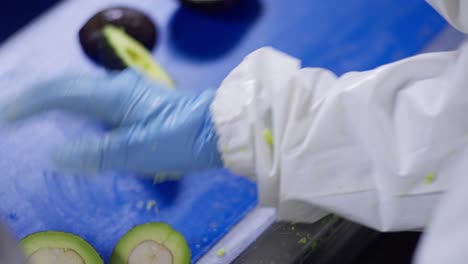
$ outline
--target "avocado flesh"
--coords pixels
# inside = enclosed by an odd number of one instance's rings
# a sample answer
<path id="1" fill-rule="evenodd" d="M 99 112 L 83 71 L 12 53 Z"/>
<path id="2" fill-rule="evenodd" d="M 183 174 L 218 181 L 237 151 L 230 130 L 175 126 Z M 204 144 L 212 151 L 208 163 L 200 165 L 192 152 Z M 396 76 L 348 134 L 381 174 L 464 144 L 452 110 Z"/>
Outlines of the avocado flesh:
<path id="1" fill-rule="evenodd" d="M 131 36 L 149 50 L 153 49 L 157 41 L 158 35 L 158 30 L 153 20 L 141 10 L 125 6 L 114 6 L 102 10 L 92 16 L 80 30 L 79 33 L 79 37 L 80 43 L 85 54 L 93 60 L 102 64 L 105 61 L 102 61 L 101 54 L 103 46 L 107 44 L 102 34 L 102 30 L 105 25 L 111 24 L 125 29 L 125 32 Z M 124 69 L 124 67 L 119 64 L 110 64 L 106 63 L 102 66 L 113 70 Z M 106 58 L 106 62 L 111 59 Z"/>
<path id="2" fill-rule="evenodd" d="M 174 88 L 174 82 L 161 66 L 153 58 L 150 52 L 140 43 L 127 34 L 121 29 L 109 24 L 103 28 L 103 34 L 110 47 L 126 66 L 131 67 L 153 80 L 158 82 L 170 88 Z"/>
<path id="3" fill-rule="evenodd" d="M 191 259 L 190 249 L 184 237 L 170 226 L 164 223 L 157 222 L 153 223 L 149 223 L 137 226 L 123 236 L 114 249 L 110 262 L 112 264 L 134 264 L 138 263 L 145 264 L 189 264 Z"/>
<path id="4" fill-rule="evenodd" d="M 35 264 L 85 264 L 84 260 L 79 254 L 74 251 L 60 248 L 44 248 L 38 250 L 32 254 L 28 258 L 28 263 Z"/>
<path id="5" fill-rule="evenodd" d="M 21 240 L 20 245 L 27 258 L 29 263 L 34 264 L 103 264 L 103 262 L 99 255 L 91 245 L 81 238 L 72 234 L 61 232 L 49 231 L 47 232 L 40 232 L 32 234 Z"/>
<path id="6" fill-rule="evenodd" d="M 171 251 L 164 246 L 154 241 L 144 241 L 138 245 L 130 254 L 128 260 L 128 264 L 173 264 L 173 257 Z"/>
<path id="7" fill-rule="evenodd" d="M 184 237 L 179 233 L 175 231 L 171 233 L 171 234 L 165 242 L 164 240 L 164 245 L 171 250 L 172 253 L 174 257 L 174 264 L 186 264 L 190 263 L 191 259 L 190 250 Z"/>

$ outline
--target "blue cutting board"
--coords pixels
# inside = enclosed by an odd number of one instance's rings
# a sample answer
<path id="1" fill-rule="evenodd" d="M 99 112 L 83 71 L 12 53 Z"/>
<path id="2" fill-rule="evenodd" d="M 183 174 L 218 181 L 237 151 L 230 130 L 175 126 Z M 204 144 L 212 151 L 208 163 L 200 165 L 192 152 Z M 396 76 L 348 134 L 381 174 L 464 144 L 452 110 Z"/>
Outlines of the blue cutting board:
<path id="1" fill-rule="evenodd" d="M 112 1 L 75 0 L 62 3 L 9 41 L 0 50 L 0 101 L 6 101 L 35 82 L 63 74 L 81 73 L 102 74 L 107 73 L 86 59 L 82 53 L 77 41 L 77 31 L 87 18 L 103 7 L 124 3 L 145 10 L 159 24 L 160 38 L 154 54 L 175 78 L 179 89 L 201 90 L 218 86 L 223 79 L 249 52 L 266 45 L 272 46 L 302 59 L 305 66 L 327 67 L 338 74 L 352 70 L 364 70 L 412 55 L 418 51 L 447 24 L 423 0 L 356 0 L 350 1 L 324 0 L 248 0 L 241 12 L 234 11 L 229 14 L 204 16 L 179 7 L 178 2 L 170 0 Z M 87 134 L 100 133 L 104 129 L 94 122 L 83 117 L 62 113 L 50 112 L 11 126 L 0 125 L 0 213 L 20 238 L 37 231 L 58 230 L 75 233 L 89 241 L 107 261 L 117 240 L 133 226 L 150 221 L 164 221 L 172 225 L 187 238 L 195 261 L 207 251 L 251 209 L 256 205 L 256 185 L 245 178 L 233 175 L 225 170 L 217 170 L 187 175 L 180 181 L 154 185 L 152 181 L 124 174 L 108 173 L 101 175 L 72 175 L 57 171 L 49 159 L 51 152 L 56 146 Z M 157 205 L 149 211 L 141 204 L 153 199 Z"/>

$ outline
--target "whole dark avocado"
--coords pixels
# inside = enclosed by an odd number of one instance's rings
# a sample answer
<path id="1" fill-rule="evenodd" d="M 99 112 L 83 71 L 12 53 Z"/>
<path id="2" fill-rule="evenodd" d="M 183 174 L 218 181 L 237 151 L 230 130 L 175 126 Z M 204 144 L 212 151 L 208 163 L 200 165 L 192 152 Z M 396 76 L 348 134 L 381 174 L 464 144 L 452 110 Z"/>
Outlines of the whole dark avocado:
<path id="1" fill-rule="evenodd" d="M 232 7 L 237 4 L 240 0 L 178 0 L 182 3 L 181 4 L 191 9 L 192 9 L 203 12 L 217 12 L 224 11 Z"/>
<path id="2" fill-rule="evenodd" d="M 121 70 L 127 67 L 110 47 L 103 35 L 102 31 L 105 26 L 110 24 L 123 29 L 129 35 L 139 42 L 150 51 L 157 42 L 158 31 L 153 21 L 144 13 L 138 10 L 127 7 L 119 6 L 105 9 L 93 15 L 79 31 L 79 38 L 83 51 L 94 61 L 112 70 Z"/>

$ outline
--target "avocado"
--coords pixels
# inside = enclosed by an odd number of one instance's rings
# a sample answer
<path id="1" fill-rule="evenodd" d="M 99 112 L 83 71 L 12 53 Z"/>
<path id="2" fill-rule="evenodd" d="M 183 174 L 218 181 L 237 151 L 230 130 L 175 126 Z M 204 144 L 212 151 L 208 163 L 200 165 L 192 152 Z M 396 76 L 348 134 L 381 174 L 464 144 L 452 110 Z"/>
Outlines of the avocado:
<path id="1" fill-rule="evenodd" d="M 156 44 L 158 36 L 158 31 L 153 21 L 144 12 L 132 8 L 121 6 L 117 6 L 102 10 L 91 17 L 79 31 L 79 38 L 81 46 L 86 55 L 94 61 L 101 64 L 106 67 L 113 70 L 121 70 L 127 67 L 121 61 L 114 58 L 114 60 L 108 59 L 103 62 L 103 56 L 111 56 L 115 57 L 116 55 L 105 51 L 109 49 L 101 30 L 108 24 L 124 29 L 126 33 L 139 42 L 147 49 L 151 50 Z"/>
<path id="2" fill-rule="evenodd" d="M 189 264 L 191 260 L 191 253 L 185 238 L 168 224 L 160 222 L 152 222 L 142 225 L 136 226 L 123 236 L 115 247 L 111 257 L 110 264 L 145 264 L 149 263 L 164 264 Z"/>
<path id="3" fill-rule="evenodd" d="M 20 245 L 27 258 L 28 263 L 35 264 L 103 264 L 103 262 L 99 255 L 91 245 L 78 236 L 69 233 L 52 231 L 33 233 L 21 240 Z"/>
<path id="4" fill-rule="evenodd" d="M 174 87 L 174 82 L 164 70 L 152 57 L 148 50 L 137 41 L 127 34 L 123 30 L 112 25 L 106 25 L 103 29 L 103 34 L 111 49 L 123 63 L 125 65 L 133 68 L 150 78 L 163 84 L 169 87 Z"/>

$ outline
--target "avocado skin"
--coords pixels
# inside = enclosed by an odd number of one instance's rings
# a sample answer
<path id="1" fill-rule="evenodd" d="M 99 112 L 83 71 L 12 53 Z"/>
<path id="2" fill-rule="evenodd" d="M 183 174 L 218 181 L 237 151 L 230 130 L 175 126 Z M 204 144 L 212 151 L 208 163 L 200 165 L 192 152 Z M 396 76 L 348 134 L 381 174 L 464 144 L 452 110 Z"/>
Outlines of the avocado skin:
<path id="1" fill-rule="evenodd" d="M 171 253 L 173 257 L 173 264 L 190 264 L 191 260 L 191 252 L 186 240 L 181 233 L 180 233 L 168 224 L 161 222 L 151 222 L 135 226 L 125 234 L 121 238 L 114 249 L 109 264 L 126 264 L 131 253 L 142 241 L 154 241 L 166 247 Z"/>
<path id="2" fill-rule="evenodd" d="M 81 46 L 85 54 L 92 60 L 111 70 L 122 70 L 127 67 L 108 44 L 103 35 L 102 30 L 104 26 L 110 24 L 124 29 L 126 33 L 138 41 L 150 51 L 155 46 L 158 36 L 158 31 L 154 23 L 147 15 L 140 11 L 129 7 L 118 6 L 105 9 L 92 16 L 80 30 L 78 35 Z"/>
<path id="3" fill-rule="evenodd" d="M 28 257 L 36 251 L 42 248 L 62 248 L 66 249 L 73 250 L 84 259 L 85 264 L 104 264 L 103 260 L 93 247 L 85 240 L 81 237 L 77 235 L 70 233 L 58 231 L 42 231 L 40 232 L 36 232 L 29 235 L 22 239 L 19 243 L 20 247 L 23 249 L 23 253 Z"/>

